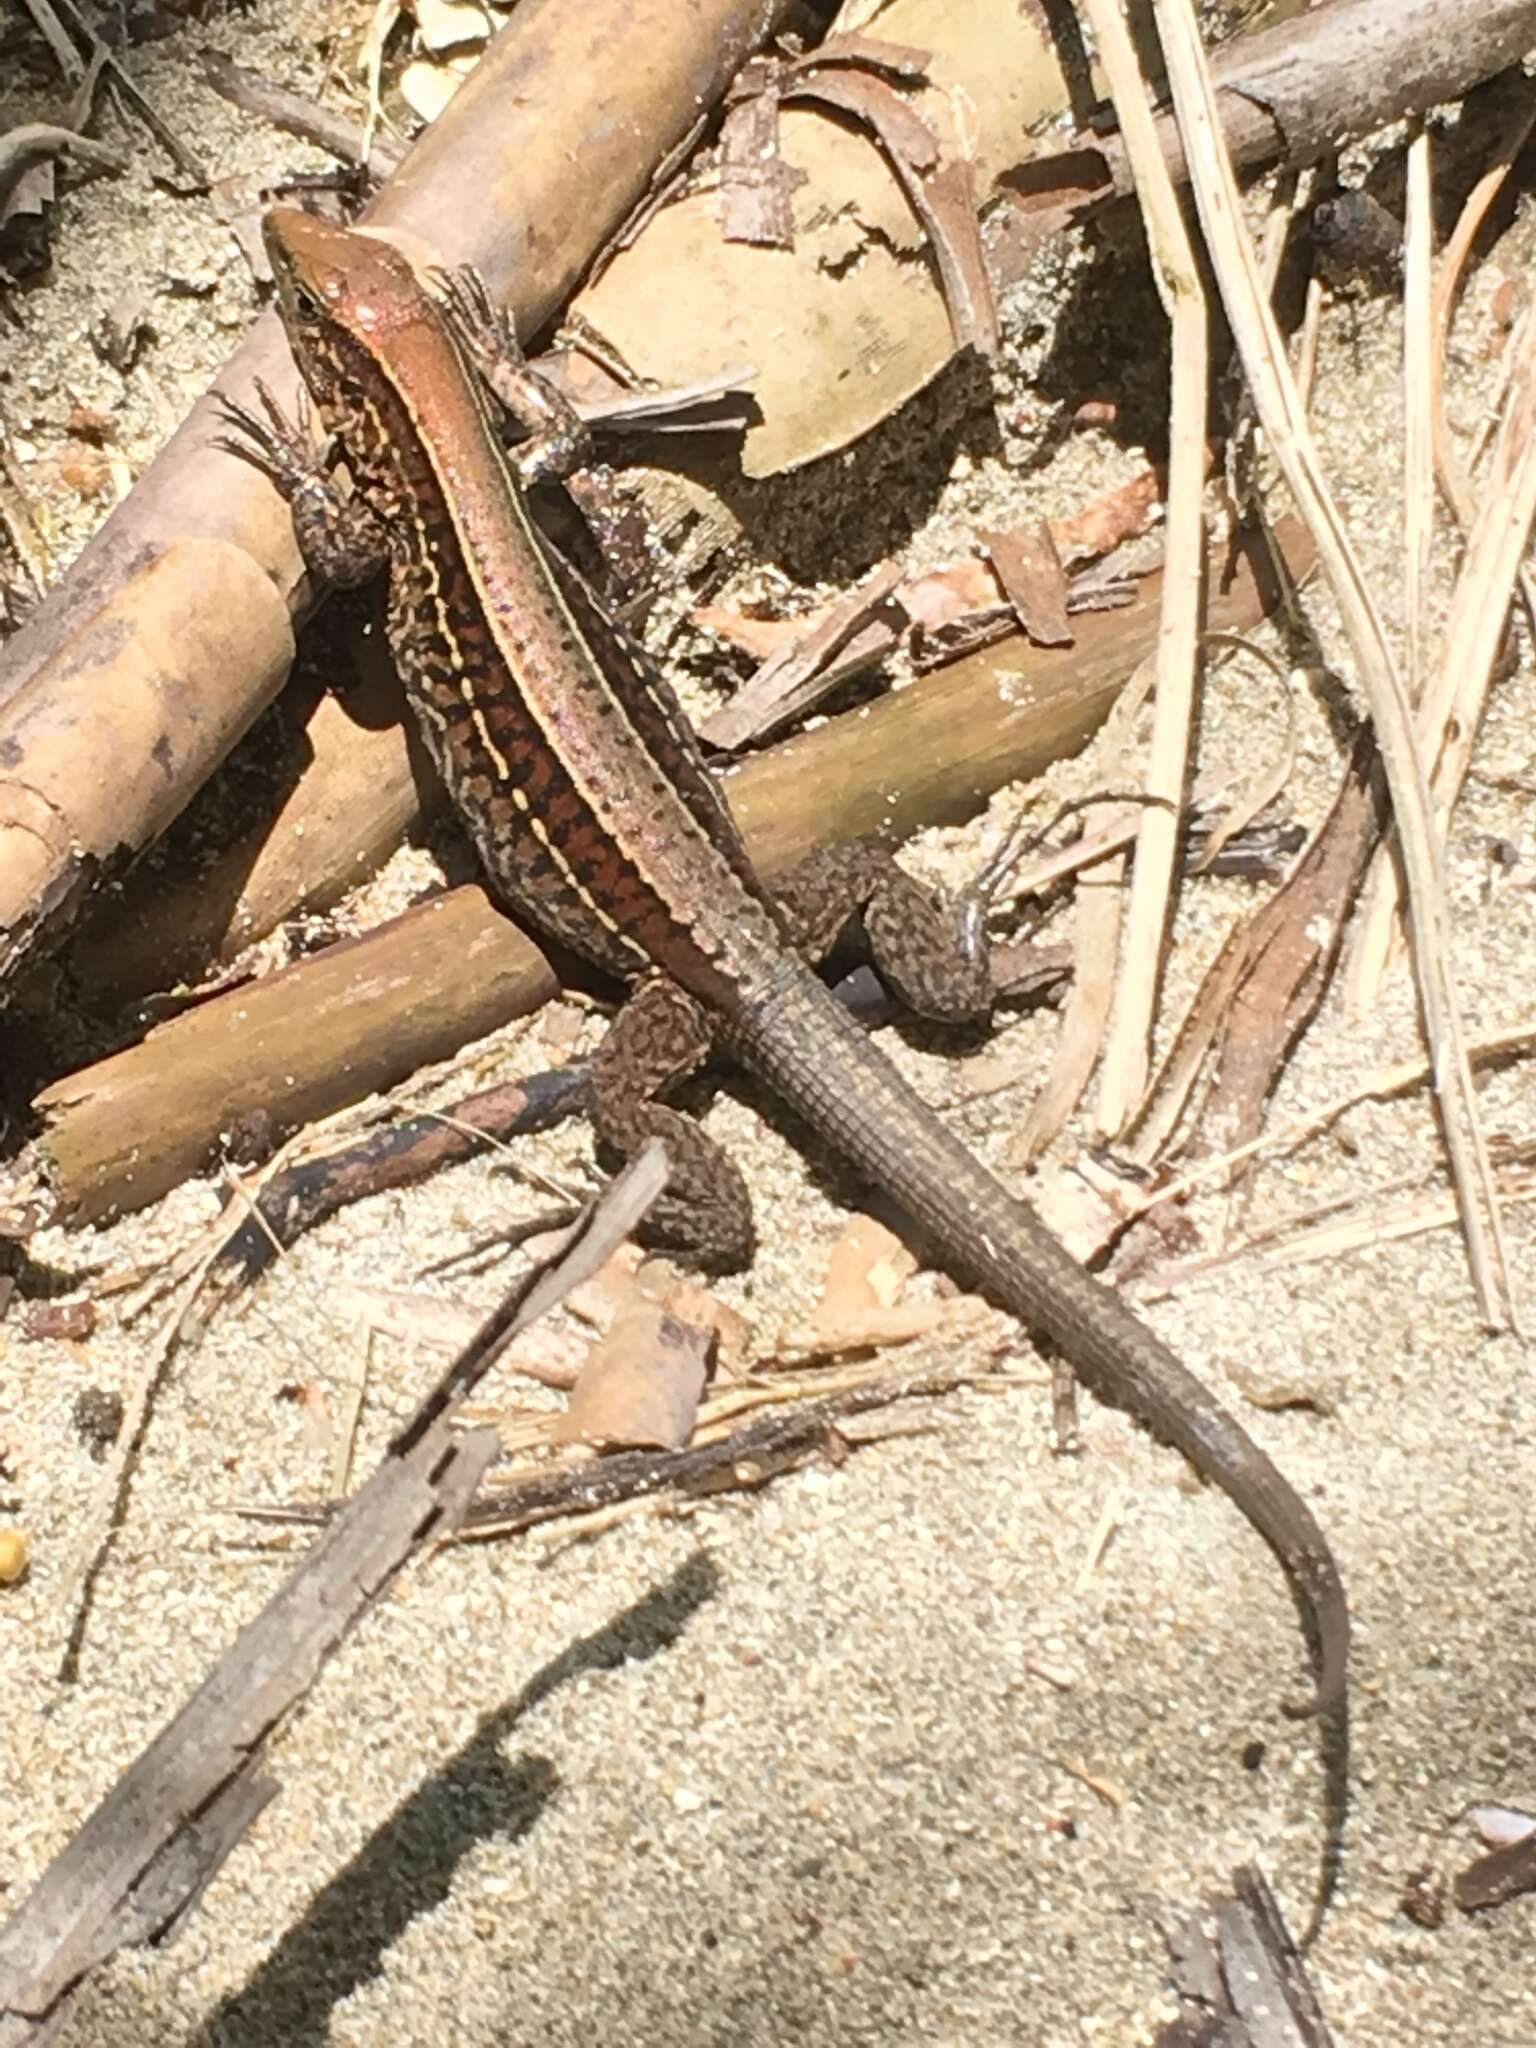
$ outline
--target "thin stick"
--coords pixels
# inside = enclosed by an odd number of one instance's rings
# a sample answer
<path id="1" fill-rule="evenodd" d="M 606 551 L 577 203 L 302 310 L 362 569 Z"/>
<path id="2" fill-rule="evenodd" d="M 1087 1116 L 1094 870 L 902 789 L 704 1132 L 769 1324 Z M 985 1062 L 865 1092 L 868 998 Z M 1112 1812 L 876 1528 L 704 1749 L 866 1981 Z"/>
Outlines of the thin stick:
<path id="1" fill-rule="evenodd" d="M 1423 705 L 1427 661 L 1424 584 L 1433 529 L 1434 493 L 1434 419 L 1442 401 L 1435 332 L 1436 311 L 1431 276 L 1433 222 L 1426 132 L 1418 135 L 1409 150 L 1404 248 L 1404 605 L 1408 653 L 1407 690 L 1415 706 Z M 1389 852 L 1376 860 L 1351 949 L 1347 999 L 1354 1014 L 1363 1015 L 1373 1007 L 1394 949 L 1398 895 L 1395 866 Z M 1421 739 L 1430 739 L 1421 710 Z"/>
<path id="2" fill-rule="evenodd" d="M 1403 293 L 1404 471 L 1404 610 L 1407 646 L 1407 692 L 1416 705 L 1422 698 L 1426 668 L 1425 587 L 1433 538 L 1435 499 L 1431 418 L 1435 399 L 1432 271 L 1433 231 L 1430 136 L 1422 129 L 1408 149 Z"/>
<path id="3" fill-rule="evenodd" d="M 1098 1106 L 1098 1127 L 1109 1136 L 1118 1132 L 1145 1089 L 1170 903 L 1182 829 L 1199 635 L 1203 549 L 1202 498 L 1210 323 L 1198 270 L 1171 176 L 1159 147 L 1147 89 L 1118 0 L 1081 0 L 1098 42 L 1134 176 L 1158 286 L 1171 326 L 1173 358 L 1165 574 L 1158 644 L 1154 726 L 1145 782 L 1148 801 L 1139 828 L 1115 1009 L 1106 1042 Z"/>
<path id="4" fill-rule="evenodd" d="M 66 81 L 76 84 L 85 74 L 85 65 L 68 32 L 47 0 L 23 0 L 37 29 L 49 46 Z"/>
<path id="5" fill-rule="evenodd" d="M 1240 1167 L 1259 1154 L 1287 1152 L 1324 1130 L 1351 1109 L 1366 1101 L 1383 1101 L 1423 1084 L 1431 1077 L 1428 1061 L 1418 1058 L 1375 1071 L 1309 1113 L 1273 1127 L 1226 1153 L 1203 1158 L 1183 1173 L 1140 1195 L 1128 1192 L 1119 1224 L 1129 1223 L 1170 1202 L 1178 1202 L 1199 1191 L 1227 1186 Z M 1536 1019 L 1526 1018 L 1488 1033 L 1470 1045 L 1469 1054 L 1478 1064 L 1506 1055 L 1527 1053 L 1536 1048 Z"/>
<path id="6" fill-rule="evenodd" d="M 359 1322 L 359 1354 L 355 1375 L 345 1383 L 342 1408 L 337 1422 L 337 1438 L 332 1473 L 332 1490 L 338 1497 L 346 1498 L 352 1490 L 352 1477 L 359 1428 L 371 1372 L 374 1333 L 370 1327 Z"/>
<path id="7" fill-rule="evenodd" d="M 1471 535 L 1453 598 L 1440 662 L 1424 693 L 1419 715 L 1420 743 L 1436 756 L 1430 782 L 1442 831 L 1462 784 L 1491 683 L 1492 667 L 1505 634 L 1513 594 L 1522 592 L 1531 616 L 1536 619 L 1536 596 L 1522 562 L 1532 520 L 1529 466 L 1536 416 L 1532 409 L 1536 388 L 1536 326 L 1529 308 L 1509 342 L 1510 383 L 1502 418 L 1500 443 L 1478 503 L 1469 480 L 1451 455 L 1452 471 L 1441 465 L 1442 482 L 1450 476 L 1461 499 L 1452 502 Z M 1351 1004 L 1363 1011 L 1374 1001 L 1390 957 L 1398 895 L 1396 871 L 1387 864 L 1378 870 L 1356 943 L 1350 989 Z M 1438 413 L 1438 389 L 1431 400 Z"/>
<path id="8" fill-rule="evenodd" d="M 1412 712 L 1374 601 L 1364 581 L 1300 405 L 1274 315 L 1260 288 L 1251 242 L 1243 225 L 1235 179 L 1223 142 L 1203 49 L 1189 0 L 1152 0 L 1199 213 L 1224 303 L 1261 421 L 1296 504 L 1314 535 L 1375 721 L 1408 878 L 1414 961 L 1424 1026 L 1480 1314 L 1494 1328 L 1513 1323 L 1514 1311 L 1496 1191 L 1481 1132 L 1444 925 L 1445 891 L 1424 766 L 1417 747 Z"/>

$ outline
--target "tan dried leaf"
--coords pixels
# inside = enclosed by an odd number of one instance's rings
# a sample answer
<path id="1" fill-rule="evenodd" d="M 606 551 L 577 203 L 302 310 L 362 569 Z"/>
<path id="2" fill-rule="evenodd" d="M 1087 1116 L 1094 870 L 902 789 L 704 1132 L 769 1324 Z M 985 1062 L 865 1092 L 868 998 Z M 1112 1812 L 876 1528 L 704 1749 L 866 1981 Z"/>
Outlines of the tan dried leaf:
<path id="1" fill-rule="evenodd" d="M 680 1449 L 691 1435 L 713 1348 L 712 1335 L 685 1323 L 654 1303 L 636 1301 L 594 1346 L 572 1392 L 569 1407 L 553 1431 L 556 1441 L 584 1443 L 599 1449 L 635 1448 Z"/>

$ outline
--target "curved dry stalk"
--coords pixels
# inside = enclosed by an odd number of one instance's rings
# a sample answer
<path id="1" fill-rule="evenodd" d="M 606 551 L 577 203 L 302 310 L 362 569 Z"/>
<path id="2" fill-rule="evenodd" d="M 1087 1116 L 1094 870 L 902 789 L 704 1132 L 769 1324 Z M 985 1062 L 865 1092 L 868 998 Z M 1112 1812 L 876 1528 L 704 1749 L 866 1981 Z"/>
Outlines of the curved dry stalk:
<path id="1" fill-rule="evenodd" d="M 1271 307 L 1262 293 L 1253 248 L 1242 220 L 1236 182 L 1221 134 L 1204 51 L 1189 0 L 1154 0 L 1154 10 L 1207 248 L 1261 422 L 1298 508 L 1315 537 L 1376 726 L 1407 875 L 1414 962 L 1425 1031 L 1480 1313 L 1494 1327 L 1515 1321 L 1495 1183 L 1479 1123 L 1444 922 L 1444 885 L 1425 769 L 1417 747 L 1412 708 L 1332 493 L 1327 485 Z"/>
<path id="2" fill-rule="evenodd" d="M 1209 318 L 1199 272 L 1171 175 L 1159 147 L 1148 91 L 1118 0 L 1080 0 L 1098 42 L 1143 214 L 1158 288 L 1170 321 L 1172 340 L 1170 450 L 1166 521 L 1165 576 L 1158 645 L 1154 724 L 1145 782 L 1147 801 L 1138 833 L 1119 980 L 1100 1082 L 1098 1125 L 1106 1135 L 1117 1134 L 1145 1089 L 1175 867 L 1181 840 L 1198 651 L 1204 544 L 1202 509 L 1209 358 Z"/>
<path id="3" fill-rule="evenodd" d="M 1196 865 L 1197 871 L 1210 869 L 1225 846 L 1255 821 L 1279 796 L 1294 773 L 1298 744 L 1297 694 L 1293 673 L 1272 655 L 1245 636 L 1218 631 L 1202 636 L 1205 649 L 1221 648 L 1253 658 L 1268 669 L 1279 685 L 1287 719 L 1283 748 L 1273 761 L 1261 763 L 1230 795 L 1225 812 L 1212 829 L 1204 852 Z"/>

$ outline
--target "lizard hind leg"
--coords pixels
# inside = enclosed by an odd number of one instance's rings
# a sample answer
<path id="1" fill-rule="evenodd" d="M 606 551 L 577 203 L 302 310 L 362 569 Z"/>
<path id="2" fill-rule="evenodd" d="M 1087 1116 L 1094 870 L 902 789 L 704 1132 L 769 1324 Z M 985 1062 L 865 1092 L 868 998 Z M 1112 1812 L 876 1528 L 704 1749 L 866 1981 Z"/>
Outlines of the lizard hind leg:
<path id="1" fill-rule="evenodd" d="M 988 1014 L 994 991 L 984 925 L 969 916 L 962 900 L 944 901 L 905 872 L 881 843 L 866 837 L 813 852 L 775 882 L 774 897 L 790 943 L 813 965 L 823 962 L 854 913 L 860 914 L 875 965 L 903 1003 L 923 1018 L 960 1023 Z"/>
<path id="2" fill-rule="evenodd" d="M 731 1267 L 749 1264 L 755 1244 L 750 1193 L 738 1167 L 693 1119 L 653 1098 L 699 1065 L 711 1048 L 715 1028 L 705 1008 L 676 984 L 659 977 L 641 982 L 617 1016 L 595 1059 L 590 1089 L 592 1122 L 599 1146 L 628 1157 L 653 1135 L 666 1146 L 670 1174 L 666 1191 L 650 1211 L 639 1234 L 648 1245 L 681 1252 L 710 1266 Z"/>

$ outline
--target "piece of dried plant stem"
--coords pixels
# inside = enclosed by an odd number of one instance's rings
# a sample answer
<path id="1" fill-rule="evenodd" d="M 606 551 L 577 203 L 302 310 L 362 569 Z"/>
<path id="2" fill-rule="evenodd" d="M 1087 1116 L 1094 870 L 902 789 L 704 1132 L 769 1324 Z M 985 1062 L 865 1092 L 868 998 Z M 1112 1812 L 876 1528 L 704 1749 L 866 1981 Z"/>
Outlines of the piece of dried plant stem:
<path id="1" fill-rule="evenodd" d="M 1295 350 L 1296 364 L 1295 374 L 1299 404 L 1308 412 L 1315 380 L 1324 295 L 1323 281 L 1315 275 L 1308 279 L 1301 322 Z"/>
<path id="2" fill-rule="evenodd" d="M 1471 478 L 1452 437 L 1444 405 L 1443 382 L 1452 321 L 1471 249 L 1536 120 L 1536 103 L 1517 109 L 1490 162 L 1468 197 L 1442 253 L 1434 281 L 1429 413 L 1436 477 L 1449 509 L 1465 534 L 1477 525 L 1478 504 Z M 1349 1001 L 1354 1011 L 1363 1012 L 1373 1004 L 1396 944 L 1399 895 L 1396 870 L 1389 857 L 1378 860 L 1352 955 L 1349 977 Z M 1517 569 L 1516 588 L 1532 631 L 1536 633 L 1536 582 L 1523 564 Z M 1422 718 L 1421 729 L 1428 730 L 1427 716 Z"/>
<path id="3" fill-rule="evenodd" d="M 1433 228 L 1427 133 L 1421 132 L 1409 147 L 1407 167 L 1403 297 L 1404 499 L 1403 598 L 1407 656 L 1406 689 L 1414 706 L 1422 705 L 1425 682 L 1425 584 L 1433 522 L 1434 492 L 1433 418 L 1441 402 L 1441 381 L 1436 372 L 1435 313 L 1431 279 Z M 1350 949 L 1346 997 L 1353 1014 L 1363 1016 L 1374 1006 L 1394 948 L 1398 903 L 1397 870 L 1389 847 L 1374 862 Z"/>
<path id="4" fill-rule="evenodd" d="M 1404 1177 L 1275 1222 L 1210 1256 L 1169 1263 L 1148 1275 L 1148 1298 L 1163 1298 L 1190 1283 L 1219 1276 L 1241 1261 L 1251 1261 L 1267 1269 L 1333 1261 L 1356 1252 L 1369 1251 L 1455 1224 L 1459 1210 L 1453 1196 L 1422 1192 L 1423 1175 Z M 1527 1161 L 1505 1162 L 1500 1171 L 1501 1197 L 1505 1204 L 1523 1204 L 1536 1200 L 1536 1184 Z M 1392 1207 L 1358 1214 L 1359 1204 L 1380 1203 L 1417 1186 L 1420 1190 Z"/>
<path id="5" fill-rule="evenodd" d="M 1203 1157 L 1181 1174 L 1126 1197 L 1120 1227 L 1171 1203 L 1179 1203 L 1198 1193 L 1216 1192 L 1229 1185 L 1243 1166 L 1260 1155 L 1283 1156 L 1330 1127 L 1341 1116 L 1364 1103 L 1385 1101 L 1425 1084 L 1431 1076 L 1428 1061 L 1418 1058 L 1376 1070 L 1310 1112 L 1269 1128 L 1225 1153 Z M 1527 1017 L 1484 1034 L 1469 1047 L 1470 1056 L 1478 1063 L 1536 1051 L 1536 1019 Z"/>
<path id="6" fill-rule="evenodd" d="M 1097 1113 L 1099 1128 L 1108 1135 L 1118 1133 L 1147 1085 L 1153 1021 L 1182 827 L 1199 638 L 1204 542 L 1202 510 L 1209 361 L 1209 318 L 1195 255 L 1157 137 L 1148 92 L 1118 0 L 1079 0 L 1097 42 L 1132 169 L 1157 283 L 1170 322 L 1172 347 L 1170 446 L 1165 553 L 1153 730 L 1145 783 L 1148 801 L 1138 834 L 1117 996 L 1106 1042 Z"/>
<path id="7" fill-rule="evenodd" d="M 1321 564 L 1335 597 L 1377 732 L 1405 866 L 1414 961 L 1424 1027 L 1479 1312 L 1493 1328 L 1515 1322 L 1496 1188 L 1481 1131 L 1445 931 L 1441 861 L 1432 823 L 1427 780 L 1402 679 L 1321 466 L 1296 390 L 1272 308 L 1262 294 L 1197 26 L 1188 0 L 1152 0 L 1206 245 L 1261 423 L 1299 511 L 1313 534 Z"/>
<path id="8" fill-rule="evenodd" d="M 1074 968 L 1049 1073 L 1017 1135 L 1012 1156 L 1021 1164 L 1034 1165 L 1065 1126 L 1088 1086 L 1112 1012 L 1127 856 L 1138 829 L 1139 809 L 1111 803 L 1093 805 L 1083 816 L 1086 844 L 1104 843 L 1114 830 L 1116 838 L 1093 868 L 1080 868 L 1075 900 Z M 1150 659 L 1140 664 L 1122 691 L 1103 729 L 1104 758 L 1111 768 L 1131 746 L 1134 725 L 1152 685 L 1154 664 Z"/>
<path id="9" fill-rule="evenodd" d="M 1430 783 L 1437 832 L 1443 836 L 1466 774 L 1492 682 L 1493 670 L 1506 634 L 1511 604 L 1536 511 L 1536 316 L 1529 308 L 1512 338 L 1512 380 L 1500 432 L 1452 600 L 1439 660 L 1426 686 L 1419 716 L 1420 743 L 1433 762 Z M 1350 995 L 1362 1009 L 1372 1002 L 1389 959 L 1397 901 L 1396 874 L 1384 869 L 1367 906 L 1374 922 L 1362 927 Z"/>
<path id="10" fill-rule="evenodd" d="M 1426 670 L 1426 583 L 1433 537 L 1435 494 L 1431 421 L 1435 395 L 1432 269 L 1433 255 L 1432 191 L 1429 134 L 1421 129 L 1409 147 L 1407 165 L 1403 303 L 1404 309 L 1403 375 L 1404 387 L 1404 614 L 1406 629 L 1408 695 L 1416 705 L 1422 697 Z"/>
<path id="11" fill-rule="evenodd" d="M 1432 421 L 1438 479 L 1451 510 L 1464 532 L 1475 523 L 1476 507 L 1471 482 L 1453 441 L 1443 403 L 1442 383 L 1452 321 L 1471 250 L 1493 204 L 1502 189 L 1536 121 L 1536 99 L 1518 109 L 1497 146 L 1493 158 L 1468 197 L 1443 250 L 1435 282 L 1435 346 L 1431 368 L 1436 386 Z M 1522 574 L 1522 596 L 1536 631 L 1536 594 L 1529 576 Z"/>
<path id="12" fill-rule="evenodd" d="M 1434 495 L 1433 420 L 1441 402 L 1441 382 L 1436 370 L 1435 306 L 1432 282 L 1433 228 L 1427 133 L 1421 132 L 1409 147 L 1407 170 L 1403 305 L 1404 469 L 1404 533 L 1403 594 L 1407 657 L 1406 687 L 1413 704 L 1422 706 L 1427 665 L 1425 587 L 1433 525 Z M 1388 849 L 1375 861 L 1352 943 L 1347 983 L 1348 999 L 1353 1014 L 1363 1015 L 1373 1007 L 1394 949 L 1398 900 L 1395 863 Z M 1421 743 L 1431 743 L 1421 714 Z"/>

